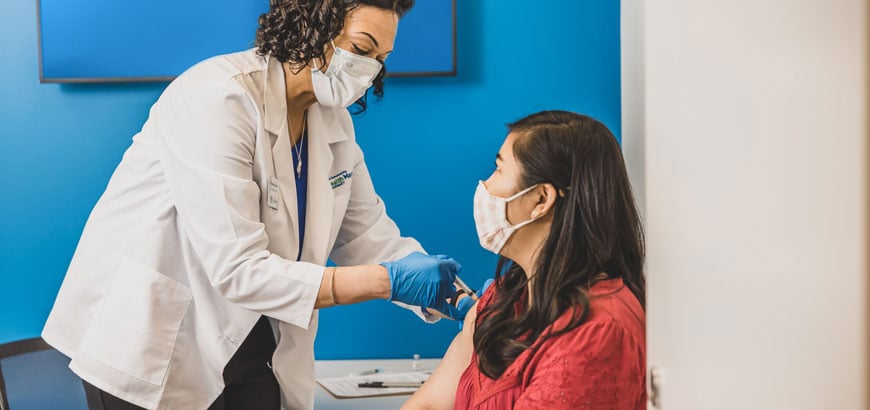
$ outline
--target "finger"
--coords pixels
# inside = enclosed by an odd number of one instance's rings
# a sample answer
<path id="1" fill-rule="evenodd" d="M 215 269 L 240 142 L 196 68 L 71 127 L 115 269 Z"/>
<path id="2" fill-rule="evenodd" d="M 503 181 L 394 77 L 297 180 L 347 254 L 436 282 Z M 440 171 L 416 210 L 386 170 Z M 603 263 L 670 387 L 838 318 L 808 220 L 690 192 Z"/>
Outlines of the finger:
<path id="1" fill-rule="evenodd" d="M 441 254 L 438 254 L 434 255 L 430 255 L 431 258 L 436 259 L 441 261 L 445 261 L 456 262 L 456 260 L 447 255 Z"/>
<path id="2" fill-rule="evenodd" d="M 448 281 L 442 281 L 439 285 L 436 297 L 437 301 L 445 301 L 455 296 L 455 292 L 453 287 L 452 280 Z"/>
<path id="3" fill-rule="evenodd" d="M 470 297 L 466 297 L 459 300 L 456 306 L 457 310 L 464 316 L 476 303 L 476 301 Z"/>
<path id="4" fill-rule="evenodd" d="M 442 272 L 440 279 L 439 287 L 446 289 L 450 292 L 450 297 L 454 296 L 457 292 L 456 283 L 456 274 L 449 272 Z"/>
<path id="5" fill-rule="evenodd" d="M 448 271 L 454 274 L 458 273 L 462 270 L 462 266 L 455 260 L 451 258 L 447 258 L 449 259 L 444 259 L 440 265 L 443 271 Z"/>
<path id="6" fill-rule="evenodd" d="M 427 313 L 425 314 L 439 318 L 444 318 L 453 320 L 452 319 L 452 318 L 437 310 L 433 308 L 428 309 L 424 308 L 423 307 L 423 311 Z"/>
<path id="7" fill-rule="evenodd" d="M 444 301 L 439 301 L 435 307 L 435 309 L 445 315 L 449 318 L 455 320 L 460 316 L 459 311 L 451 305 L 448 304 Z"/>
<path id="8" fill-rule="evenodd" d="M 458 268 L 461 268 L 461 264 L 456 260 L 452 258 L 448 257 L 449 258 L 444 259 L 445 261 L 450 263 L 450 264 L 454 265 Z"/>
<path id="9" fill-rule="evenodd" d="M 457 272 L 452 269 L 452 267 L 444 265 L 441 265 L 438 271 L 441 276 L 442 283 L 448 283 L 452 288 L 454 282 L 457 275 Z"/>

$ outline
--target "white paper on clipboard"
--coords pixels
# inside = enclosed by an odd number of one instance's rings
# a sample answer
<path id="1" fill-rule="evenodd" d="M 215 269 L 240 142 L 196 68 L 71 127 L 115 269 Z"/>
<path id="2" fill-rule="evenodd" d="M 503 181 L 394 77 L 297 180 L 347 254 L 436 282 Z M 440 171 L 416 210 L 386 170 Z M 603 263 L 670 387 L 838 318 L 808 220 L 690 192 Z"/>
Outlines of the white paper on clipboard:
<path id="1" fill-rule="evenodd" d="M 353 398 L 383 396 L 394 395 L 409 395 L 415 392 L 418 388 L 396 388 L 392 387 L 386 388 L 362 388 L 358 386 L 361 383 L 378 381 L 391 382 L 413 382 L 420 383 L 426 381 L 433 371 L 429 371 L 404 372 L 400 373 L 379 373 L 372 375 L 323 378 L 317 379 L 317 382 L 328 392 L 337 398 Z"/>

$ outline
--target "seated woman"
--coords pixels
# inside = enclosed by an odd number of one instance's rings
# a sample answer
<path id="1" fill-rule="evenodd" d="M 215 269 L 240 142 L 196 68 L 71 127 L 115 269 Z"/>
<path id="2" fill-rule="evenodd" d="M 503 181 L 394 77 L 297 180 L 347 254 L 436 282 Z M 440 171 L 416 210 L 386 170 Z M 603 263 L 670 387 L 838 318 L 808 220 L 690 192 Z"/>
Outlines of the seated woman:
<path id="1" fill-rule="evenodd" d="M 587 116 L 561 111 L 548 111 L 531 115 L 509 126 L 509 133 L 496 158 L 496 169 L 487 181 L 479 183 L 474 201 L 474 216 L 482 246 L 500 255 L 495 281 L 465 318 L 465 326 L 452 343 L 439 367 L 403 409 L 554 409 L 573 408 L 596 409 L 646 409 L 645 372 L 644 254 L 642 229 L 618 142 L 603 124 Z"/>

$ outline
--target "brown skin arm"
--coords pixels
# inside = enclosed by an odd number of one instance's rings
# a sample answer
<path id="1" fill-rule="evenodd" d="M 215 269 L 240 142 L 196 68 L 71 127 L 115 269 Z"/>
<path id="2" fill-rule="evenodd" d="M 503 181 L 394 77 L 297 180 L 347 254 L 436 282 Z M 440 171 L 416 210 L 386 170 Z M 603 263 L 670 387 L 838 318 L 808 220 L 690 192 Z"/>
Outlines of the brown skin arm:
<path id="1" fill-rule="evenodd" d="M 334 268 L 327 268 L 323 277 L 315 305 L 317 309 L 334 306 L 333 295 L 330 285 L 334 287 L 335 302 L 342 304 L 352 304 L 374 299 L 389 299 L 391 292 L 391 284 L 387 270 L 381 265 L 362 265 L 356 266 Z"/>

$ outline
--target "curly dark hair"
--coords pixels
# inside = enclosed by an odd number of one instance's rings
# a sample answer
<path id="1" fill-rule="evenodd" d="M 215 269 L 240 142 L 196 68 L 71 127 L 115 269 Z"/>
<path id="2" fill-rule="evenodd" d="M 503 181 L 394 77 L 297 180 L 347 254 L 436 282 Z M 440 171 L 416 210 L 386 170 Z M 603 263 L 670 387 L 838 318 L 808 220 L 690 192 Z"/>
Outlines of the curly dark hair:
<path id="1" fill-rule="evenodd" d="M 325 45 L 342 31 L 346 15 L 353 10 L 361 6 L 371 6 L 390 11 L 394 11 L 400 18 L 413 7 L 414 0 L 270 0 L 270 10 L 259 17 L 259 26 L 256 33 L 256 41 L 257 53 L 264 56 L 268 54 L 284 63 L 289 63 L 290 67 L 298 72 L 314 59 L 325 60 Z M 384 84 L 383 79 L 386 73 L 386 65 L 373 81 L 373 94 L 379 99 L 383 97 Z M 365 112 L 367 105 L 367 93 L 354 104 L 358 107 L 353 114 Z"/>

